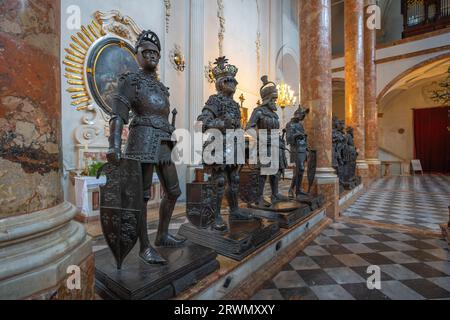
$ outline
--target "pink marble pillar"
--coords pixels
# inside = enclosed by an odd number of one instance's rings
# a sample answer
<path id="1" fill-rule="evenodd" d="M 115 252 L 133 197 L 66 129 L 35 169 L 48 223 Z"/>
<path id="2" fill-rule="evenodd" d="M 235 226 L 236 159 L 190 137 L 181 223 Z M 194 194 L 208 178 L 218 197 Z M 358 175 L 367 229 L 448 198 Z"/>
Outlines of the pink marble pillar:
<path id="1" fill-rule="evenodd" d="M 365 131 L 364 108 L 364 98 L 365 100 L 364 87 L 365 76 L 364 67 L 364 30 L 365 26 L 364 13 L 364 0 L 345 0 L 344 5 L 345 55 L 345 84 L 346 106 L 346 125 L 354 128 L 354 141 L 359 154 L 358 161 L 358 174 L 366 181 L 368 177 L 368 166 L 365 160 Z"/>
<path id="2" fill-rule="evenodd" d="M 364 32 L 364 48 L 365 94 L 364 104 L 365 106 L 365 157 L 369 167 L 369 178 L 373 180 L 381 177 L 381 163 L 378 158 L 378 120 L 377 99 L 376 95 L 377 91 L 376 64 L 376 27 L 370 23 L 365 23 Z M 365 21 L 369 21 L 374 13 L 370 6 L 376 5 L 376 0 L 366 0 L 365 13 Z"/>
<path id="3" fill-rule="evenodd" d="M 300 41 L 300 54 L 301 58 L 300 67 L 301 105 L 311 110 L 305 122 L 305 126 L 311 148 L 317 151 L 317 191 L 324 194 L 332 206 L 328 216 L 335 217 L 338 213 L 338 200 L 339 194 L 338 182 L 335 171 L 332 167 L 332 84 L 331 61 L 332 54 L 331 49 L 331 0 L 310 0 L 306 1 L 299 1 Z"/>
<path id="4" fill-rule="evenodd" d="M 72 220 L 76 213 L 76 207 L 64 201 L 61 183 L 61 98 L 60 38 L 61 28 L 61 12 L 60 1 L 48 0 L 21 1 L 13 0 L 0 1 L 0 151 L 0 246 L 4 259 L 0 259 L 0 299 L 70 299 L 93 298 L 94 264 L 91 242 L 83 227 Z M 66 285 L 67 265 L 78 265 L 82 274 L 82 290 L 67 290 Z"/>

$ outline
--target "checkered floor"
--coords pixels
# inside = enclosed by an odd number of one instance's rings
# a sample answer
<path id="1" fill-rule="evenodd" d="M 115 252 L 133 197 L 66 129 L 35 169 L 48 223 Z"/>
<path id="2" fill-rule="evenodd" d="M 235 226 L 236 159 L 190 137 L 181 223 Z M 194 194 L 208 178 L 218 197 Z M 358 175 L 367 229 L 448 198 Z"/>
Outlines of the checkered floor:
<path id="1" fill-rule="evenodd" d="M 377 182 L 348 209 L 344 212 L 344 216 L 361 220 L 369 220 L 385 224 L 385 229 L 368 227 L 358 224 L 337 222 L 330 226 L 276 276 L 265 284 L 263 288 L 252 298 L 256 300 L 334 300 L 338 299 L 351 300 L 377 300 L 400 299 L 404 300 L 439 299 L 450 299 L 450 256 L 447 241 L 415 234 L 399 233 L 389 228 L 394 224 L 426 229 L 439 230 L 439 224 L 448 222 L 448 205 L 450 205 L 450 181 L 448 177 L 437 175 L 426 176 L 385 178 Z M 369 290 L 367 282 L 372 273 L 367 272 L 370 266 L 379 266 L 381 273 L 381 289 Z"/>
<path id="2" fill-rule="evenodd" d="M 350 300 L 427 299 L 450 299 L 450 256 L 446 242 L 438 239 L 409 234 L 398 233 L 388 229 L 376 229 L 354 224 L 334 223 L 317 238 L 300 254 L 293 260 L 276 276 L 271 280 L 265 283 L 264 288 L 253 297 L 254 300 L 334 300 L 339 299 Z M 372 275 L 367 273 L 368 266 L 377 265 L 381 271 L 381 289 L 369 290 L 367 284 L 367 279 Z"/>
<path id="3" fill-rule="evenodd" d="M 449 177 L 438 175 L 432 175 L 428 176 L 402 177 L 394 177 L 383 179 L 377 182 L 344 213 L 345 216 L 360 219 L 370 220 L 382 223 L 391 224 L 398 224 L 403 226 L 439 230 L 439 224 L 447 223 L 449 218 L 448 207 L 450 204 L 450 181 Z"/>

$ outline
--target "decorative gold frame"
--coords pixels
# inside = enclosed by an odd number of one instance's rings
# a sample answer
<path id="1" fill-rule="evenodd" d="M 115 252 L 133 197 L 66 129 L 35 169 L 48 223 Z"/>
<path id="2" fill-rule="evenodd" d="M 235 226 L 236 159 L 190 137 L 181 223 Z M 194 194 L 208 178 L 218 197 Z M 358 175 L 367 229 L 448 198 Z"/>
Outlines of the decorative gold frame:
<path id="1" fill-rule="evenodd" d="M 66 55 L 63 62 L 65 66 L 65 77 L 70 86 L 66 91 L 71 94 L 72 104 L 78 110 L 89 110 L 93 109 L 93 103 L 94 99 L 88 83 L 88 74 L 92 74 L 93 70 L 86 65 L 93 47 L 100 41 L 108 37 L 116 37 L 132 46 L 134 44 L 142 30 L 129 16 L 123 16 L 118 10 L 114 10 L 107 12 L 97 11 L 93 14 L 94 18 L 89 25 L 81 27 L 81 31 L 71 36 L 72 43 L 65 49 Z"/>

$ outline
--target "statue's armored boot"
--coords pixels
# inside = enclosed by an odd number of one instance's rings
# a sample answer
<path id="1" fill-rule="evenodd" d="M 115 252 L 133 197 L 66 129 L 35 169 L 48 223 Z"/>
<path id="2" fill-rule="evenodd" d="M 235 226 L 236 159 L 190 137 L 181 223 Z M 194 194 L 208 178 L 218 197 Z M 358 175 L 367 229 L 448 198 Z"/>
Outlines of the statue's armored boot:
<path id="1" fill-rule="evenodd" d="M 288 190 L 288 195 L 289 199 L 295 199 L 295 195 L 297 191 L 296 190 L 296 184 L 297 178 L 295 172 L 294 174 L 289 191 Z"/>
<path id="2" fill-rule="evenodd" d="M 272 204 L 278 202 L 285 201 L 289 201 L 289 198 L 279 193 L 279 181 L 280 177 L 277 173 L 277 175 L 270 176 L 270 184 L 272 193 L 271 198 Z"/>
<path id="3" fill-rule="evenodd" d="M 267 176 L 260 176 L 259 179 L 259 190 L 258 199 L 256 203 L 257 206 L 262 207 L 270 207 L 271 205 L 271 203 L 270 203 L 264 199 L 264 190 Z"/>
<path id="4" fill-rule="evenodd" d="M 215 213 L 214 223 L 212 227 L 214 229 L 218 231 L 226 231 L 228 228 L 224 221 L 223 220 L 221 213 L 221 206 L 224 193 L 224 187 L 223 183 L 219 183 L 219 184 L 216 188 L 217 195 L 214 215 Z"/>
<path id="5" fill-rule="evenodd" d="M 187 239 L 175 237 L 169 233 L 169 228 L 170 222 L 172 215 L 176 202 L 176 200 L 164 197 L 161 203 L 159 213 L 159 221 L 157 234 L 155 242 L 155 245 L 161 247 L 179 247 L 183 245 L 186 240 Z"/>
<path id="6" fill-rule="evenodd" d="M 301 171 L 299 175 L 298 176 L 297 187 L 296 194 L 296 198 L 300 200 L 301 199 L 309 196 L 309 194 L 303 191 L 302 187 L 302 183 L 303 179 L 304 171 Z"/>
<path id="7" fill-rule="evenodd" d="M 146 263 L 151 264 L 167 264 L 167 261 L 159 255 L 159 253 L 151 246 L 148 238 L 147 223 L 147 201 L 144 201 L 143 207 L 141 211 L 142 211 L 140 216 L 141 218 L 139 222 L 139 231 L 140 251 L 139 255 L 141 259 L 143 259 Z"/>
<path id="8" fill-rule="evenodd" d="M 244 209 L 239 208 L 238 201 L 238 194 L 237 190 L 230 190 L 227 194 L 227 199 L 229 204 L 230 212 L 230 219 L 235 221 L 238 220 L 250 220 L 254 218 L 254 217 L 251 213 Z"/>

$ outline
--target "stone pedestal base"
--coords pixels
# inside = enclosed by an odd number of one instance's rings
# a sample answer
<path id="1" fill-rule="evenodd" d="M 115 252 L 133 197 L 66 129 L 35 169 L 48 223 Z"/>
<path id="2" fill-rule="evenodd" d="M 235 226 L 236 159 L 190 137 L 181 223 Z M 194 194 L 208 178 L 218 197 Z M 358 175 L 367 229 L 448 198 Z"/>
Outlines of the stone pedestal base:
<path id="1" fill-rule="evenodd" d="M 326 202 L 331 203 L 327 208 L 326 214 L 329 218 L 334 219 L 339 217 L 339 180 L 333 168 L 317 168 L 316 181 L 313 188 L 314 189 L 313 193 L 323 195 Z"/>
<path id="2" fill-rule="evenodd" d="M 382 177 L 381 168 L 381 162 L 378 160 L 367 160 L 368 165 L 368 169 L 369 183 L 371 183 Z"/>
<path id="3" fill-rule="evenodd" d="M 126 259 L 121 270 L 117 270 L 117 266 L 114 258 L 109 248 L 103 250 L 95 254 L 96 264 L 96 291 L 103 299 L 142 300 L 166 300 L 175 297 L 182 292 L 219 268 L 219 264 L 216 259 L 217 255 L 213 250 L 209 249 L 187 242 L 186 245 L 180 248 L 157 248 L 158 252 L 168 261 L 168 265 L 150 265 L 144 262 L 139 256 L 139 245 L 135 246 Z"/>
<path id="4" fill-rule="evenodd" d="M 93 280 L 93 264 L 91 239 L 86 234 L 84 227 L 80 224 L 72 220 L 77 212 L 75 207 L 66 202 L 55 207 L 25 215 L 7 218 L 0 221 L 0 299 L 94 299 Z M 73 287 L 69 284 L 77 282 L 70 279 L 79 275 L 81 288 Z"/>
<path id="5" fill-rule="evenodd" d="M 206 229 L 201 229 L 196 227 L 189 223 L 182 225 L 179 231 L 179 235 L 197 244 L 214 250 L 218 253 L 222 255 L 239 261 L 243 259 L 276 236 L 279 232 L 279 226 L 277 222 L 267 220 L 267 219 L 256 218 L 248 221 L 230 221 L 228 224 L 228 230 L 224 232 L 217 231 L 210 228 Z"/>
<path id="6" fill-rule="evenodd" d="M 366 161 L 362 160 L 361 161 L 357 161 L 357 176 L 361 178 L 362 184 L 366 187 L 370 184 L 369 167 Z"/>
<path id="7" fill-rule="evenodd" d="M 311 207 L 306 204 L 302 204 L 296 201 L 282 201 L 284 202 L 279 202 L 269 207 L 251 206 L 255 215 L 259 217 L 264 218 L 278 222 L 280 227 L 288 229 L 307 218 L 312 212 Z"/>

